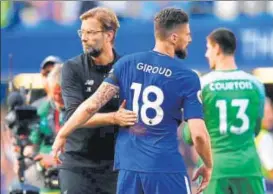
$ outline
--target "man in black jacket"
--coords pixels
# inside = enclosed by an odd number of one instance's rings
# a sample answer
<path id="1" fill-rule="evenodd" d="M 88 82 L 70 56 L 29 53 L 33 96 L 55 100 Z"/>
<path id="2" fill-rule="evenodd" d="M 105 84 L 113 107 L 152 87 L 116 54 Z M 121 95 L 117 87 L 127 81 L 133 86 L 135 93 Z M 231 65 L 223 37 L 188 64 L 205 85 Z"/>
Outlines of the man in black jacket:
<path id="1" fill-rule="evenodd" d="M 112 171 L 114 155 L 114 141 L 118 126 L 132 126 L 136 121 L 136 116 L 133 112 L 124 109 L 124 102 L 119 109 L 119 99 L 116 95 L 112 100 L 101 109 L 100 112 L 87 122 L 82 129 L 79 129 L 72 133 L 67 140 L 64 153 L 60 157 L 61 162 L 59 176 L 62 193 L 68 194 L 85 193 L 83 194 L 94 193 L 115 193 L 117 177 L 117 173 Z M 117 61 L 119 57 L 116 53 L 113 47 L 115 37 L 119 24 L 117 17 L 114 12 L 107 8 L 97 7 L 86 12 L 80 16 L 82 23 L 81 28 L 78 32 L 81 39 L 84 53 L 67 61 L 63 66 L 62 73 L 62 82 L 61 86 L 66 112 L 66 119 L 68 119 L 82 102 L 95 92 L 111 69 L 113 64 Z"/>

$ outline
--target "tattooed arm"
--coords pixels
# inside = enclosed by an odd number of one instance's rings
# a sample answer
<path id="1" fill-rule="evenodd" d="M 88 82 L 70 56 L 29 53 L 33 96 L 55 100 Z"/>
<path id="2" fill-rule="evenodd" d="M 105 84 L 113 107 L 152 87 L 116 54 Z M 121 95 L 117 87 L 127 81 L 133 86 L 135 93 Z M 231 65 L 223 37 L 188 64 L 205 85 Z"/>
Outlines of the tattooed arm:
<path id="1" fill-rule="evenodd" d="M 95 93 L 90 97 L 83 102 L 76 110 L 62 128 L 57 134 L 61 137 L 66 137 L 70 134 L 77 128 L 81 127 L 87 121 L 103 106 L 118 92 L 119 88 L 116 86 L 106 82 L 103 82 Z"/>

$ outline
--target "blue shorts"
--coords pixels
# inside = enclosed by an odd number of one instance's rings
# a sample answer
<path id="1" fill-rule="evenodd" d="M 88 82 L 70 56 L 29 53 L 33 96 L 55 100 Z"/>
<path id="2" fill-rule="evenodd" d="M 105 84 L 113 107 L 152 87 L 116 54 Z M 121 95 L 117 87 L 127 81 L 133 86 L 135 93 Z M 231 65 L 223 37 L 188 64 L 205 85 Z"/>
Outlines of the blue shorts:
<path id="1" fill-rule="evenodd" d="M 191 194 L 190 183 L 188 177 L 186 173 L 156 173 L 140 172 L 125 170 L 120 170 L 118 177 L 117 190 L 117 194 L 174 194 Z"/>

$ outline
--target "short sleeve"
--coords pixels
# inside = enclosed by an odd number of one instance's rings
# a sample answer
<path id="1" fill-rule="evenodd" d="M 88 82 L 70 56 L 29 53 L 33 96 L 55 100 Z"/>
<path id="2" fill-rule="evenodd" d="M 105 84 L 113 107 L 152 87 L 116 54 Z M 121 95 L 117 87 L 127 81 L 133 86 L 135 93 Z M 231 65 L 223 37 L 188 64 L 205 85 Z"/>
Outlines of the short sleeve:
<path id="1" fill-rule="evenodd" d="M 124 68 L 127 62 L 126 57 L 122 57 L 124 58 L 119 59 L 113 66 L 112 70 L 110 71 L 108 77 L 103 81 L 111 84 L 112 84 L 119 87 L 120 85 L 120 81 L 122 76 L 121 76 L 124 70 Z"/>
<path id="2" fill-rule="evenodd" d="M 201 97 L 201 87 L 199 78 L 196 73 L 192 72 L 192 76 L 187 77 L 182 89 L 183 93 L 183 106 L 184 118 L 186 122 L 188 119 L 192 119 L 197 118 L 203 119 L 203 109 Z"/>
<path id="3" fill-rule="evenodd" d="M 63 65 L 61 76 L 61 84 L 62 96 L 64 101 L 66 114 L 66 120 L 72 115 L 77 108 L 84 100 L 83 88 L 82 79 L 79 72 L 79 68 L 76 62 L 68 61 Z"/>

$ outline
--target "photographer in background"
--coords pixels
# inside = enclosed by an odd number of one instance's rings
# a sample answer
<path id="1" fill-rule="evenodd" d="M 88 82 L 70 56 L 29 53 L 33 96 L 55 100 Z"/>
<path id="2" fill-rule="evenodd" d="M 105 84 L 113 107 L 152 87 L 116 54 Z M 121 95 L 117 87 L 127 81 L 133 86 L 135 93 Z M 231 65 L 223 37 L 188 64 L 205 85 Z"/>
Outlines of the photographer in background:
<path id="1" fill-rule="evenodd" d="M 47 106 L 41 106 L 38 111 L 38 114 L 40 118 L 40 121 L 39 130 L 35 130 L 31 133 L 30 138 L 34 144 L 38 145 L 39 143 L 39 147 L 37 148 L 39 153 L 49 153 L 51 150 L 52 137 L 53 137 L 56 132 L 57 134 L 58 129 L 59 129 L 63 122 L 62 120 L 63 116 L 63 108 L 64 106 L 61 94 L 60 83 L 61 70 L 62 66 L 59 64 L 55 64 L 54 68 L 52 70 L 49 74 L 47 78 L 48 87 L 48 91 L 49 101 Z"/>
<path id="2" fill-rule="evenodd" d="M 51 71 L 48 75 L 47 80 L 48 85 L 47 85 L 49 101 L 49 106 L 41 106 L 38 112 L 39 118 L 40 116 L 40 121 L 38 129 L 34 129 L 31 133 L 29 138 L 33 145 L 34 153 L 38 153 L 33 160 L 38 161 L 43 169 L 47 169 L 53 167 L 55 167 L 55 163 L 53 158 L 51 154 L 51 147 L 53 143 L 55 137 L 59 129 L 62 125 L 64 121 L 63 122 L 64 106 L 63 101 L 61 93 L 60 84 L 61 71 L 62 65 L 56 63 Z M 28 182 L 38 187 L 44 187 L 44 174 L 38 171 L 36 165 L 32 165 L 26 172 L 26 177 Z"/>
<path id="3" fill-rule="evenodd" d="M 26 104 L 26 97 L 24 91 L 12 91 L 8 96 L 7 100 L 8 112 L 5 118 L 5 124 L 3 128 L 9 129 L 10 138 L 4 138 L 11 144 L 7 150 L 4 146 L 3 153 L 14 165 L 13 167 L 14 171 L 17 175 L 13 181 L 8 184 L 11 193 L 30 192 L 34 194 L 39 192 L 39 188 L 33 186 L 25 183 L 25 170 L 32 160 L 32 159 L 24 154 L 25 148 L 32 144 L 29 140 L 29 135 L 33 126 L 38 123 L 39 119 L 36 108 Z M 1 160 L 2 163 L 2 157 Z"/>

